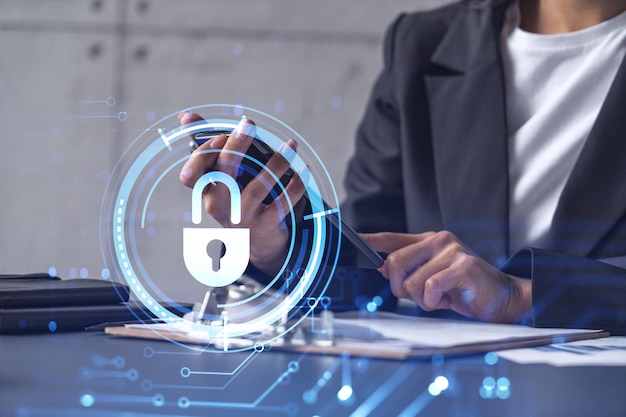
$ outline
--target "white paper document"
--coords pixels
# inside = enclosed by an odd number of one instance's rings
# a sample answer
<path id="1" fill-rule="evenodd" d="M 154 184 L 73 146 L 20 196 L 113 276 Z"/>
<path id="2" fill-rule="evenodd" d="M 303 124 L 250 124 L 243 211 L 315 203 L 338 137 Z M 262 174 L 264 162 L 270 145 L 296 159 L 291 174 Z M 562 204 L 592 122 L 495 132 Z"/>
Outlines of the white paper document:
<path id="1" fill-rule="evenodd" d="M 229 347 L 258 343 L 268 343 L 275 349 L 331 354 L 347 354 L 398 359 L 405 359 L 411 357 L 427 357 L 437 354 L 451 355 L 477 353 L 552 344 L 575 340 L 605 337 L 609 334 L 598 330 L 538 328 L 521 325 L 512 325 L 418 317 L 384 312 L 369 314 L 354 312 L 335 314 L 332 323 L 322 323 L 320 318 L 307 318 L 300 322 L 298 332 L 308 334 L 297 344 L 293 338 L 283 337 L 264 339 L 262 334 L 252 342 L 228 337 L 237 324 L 231 324 L 221 332 L 219 337 L 210 337 L 199 332 L 186 330 L 185 324 L 130 325 L 105 329 L 106 333 L 120 336 L 148 338 L 167 338 L 181 342 Z M 316 344 L 316 337 L 324 327 L 332 329 Z"/>
<path id="2" fill-rule="evenodd" d="M 555 366 L 626 366 L 626 337 L 621 337 L 613 336 L 611 337 L 589 340 L 583 340 L 564 344 L 540 346 L 531 348 L 515 349 L 498 352 L 498 356 L 510 361 L 522 364 L 538 363 L 549 364 Z"/>

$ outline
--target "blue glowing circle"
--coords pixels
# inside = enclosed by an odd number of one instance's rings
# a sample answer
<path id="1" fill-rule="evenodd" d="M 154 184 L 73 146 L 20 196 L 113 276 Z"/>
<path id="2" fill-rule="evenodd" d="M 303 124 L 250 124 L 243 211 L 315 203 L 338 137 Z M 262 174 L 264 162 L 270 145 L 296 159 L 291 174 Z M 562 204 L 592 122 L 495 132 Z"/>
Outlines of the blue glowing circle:
<path id="1" fill-rule="evenodd" d="M 191 374 L 191 372 L 189 368 L 187 367 L 182 367 L 180 373 L 183 378 L 188 378 Z"/>
<path id="2" fill-rule="evenodd" d="M 112 200 L 104 199 L 101 210 L 101 223 L 103 227 L 103 255 L 111 257 L 117 267 L 116 274 L 110 274 L 125 283 L 146 310 L 166 322 L 175 323 L 181 321 L 180 314 L 176 314 L 156 300 L 168 301 L 168 297 L 161 292 L 139 258 L 136 230 L 144 229 L 148 204 L 153 191 L 168 172 L 181 166 L 189 157 L 189 152 L 172 162 L 167 160 L 172 150 L 187 149 L 188 135 L 212 129 L 234 129 L 240 120 L 231 117 L 247 112 L 257 123 L 257 138 L 276 150 L 285 142 L 281 138 L 286 130 L 289 138 L 294 138 L 300 143 L 291 165 L 294 171 L 308 170 L 311 163 L 316 163 L 305 185 L 314 214 L 326 211 L 322 198 L 332 203 L 339 201 L 327 171 L 314 151 L 310 149 L 307 161 L 302 159 L 300 152 L 308 147 L 306 141 L 292 129 L 272 116 L 240 105 L 205 105 L 189 109 L 205 116 L 202 112 L 208 112 L 213 118 L 207 117 L 205 121 L 164 131 L 160 128 L 178 124 L 177 112 L 169 115 L 155 123 L 138 136 L 133 144 L 134 148 L 127 150 L 109 177 L 106 195 L 113 195 Z M 296 276 L 298 280 L 284 301 L 251 319 L 245 325 L 229 331 L 230 337 L 244 337 L 253 333 L 253 329 L 271 327 L 283 318 L 286 305 L 293 306 L 298 305 L 304 295 L 314 289 L 322 295 L 328 287 L 330 279 L 320 283 L 314 279 L 322 267 L 329 276 L 333 276 L 340 250 L 336 250 L 334 255 L 324 252 L 327 239 L 337 239 L 336 248 L 340 244 L 338 236 L 341 232 L 330 235 L 322 216 L 313 216 L 313 227 L 310 234 L 312 245 L 305 256 L 294 258 L 297 262 Z M 288 257 L 277 275 L 261 292 L 244 300 L 218 306 L 224 308 L 241 305 L 260 296 L 282 277 L 291 256 L 296 256 L 301 249 L 294 247 L 294 226 L 292 234 Z M 191 323 L 192 331 L 202 331 L 215 338 L 221 330 L 207 325 Z M 148 178 L 147 171 L 154 171 L 157 158 L 163 164 L 170 164 L 164 172 Z M 261 167 L 260 163 L 247 155 L 238 154 Z M 137 190 L 144 192 L 149 191 L 146 195 L 135 196 Z M 258 123 L 269 118 L 271 123 Z M 279 183 L 274 173 L 266 170 Z M 340 218 L 340 212 L 336 210 L 335 215 Z M 158 298 L 154 297 L 151 291 L 156 292 Z M 289 211 L 293 209 L 289 201 Z"/>
<path id="3" fill-rule="evenodd" d="M 178 401 L 178 405 L 181 409 L 185 409 L 189 408 L 191 404 L 189 399 L 186 397 L 180 397 Z"/>
<path id="4" fill-rule="evenodd" d="M 495 365 L 498 361 L 498 357 L 496 353 L 492 352 L 485 353 L 484 360 L 487 365 Z"/>
<path id="5" fill-rule="evenodd" d="M 84 407 L 88 408 L 94 405 L 95 403 L 95 399 L 93 395 L 89 394 L 85 394 L 80 397 L 80 404 Z"/>
<path id="6" fill-rule="evenodd" d="M 113 360 L 113 364 L 115 368 L 120 369 L 124 367 L 126 363 L 125 360 L 126 359 L 122 356 L 116 356 Z"/>
<path id="7" fill-rule="evenodd" d="M 318 398 L 317 392 L 314 390 L 309 389 L 309 390 L 304 391 L 302 398 L 304 403 L 311 405 L 316 403 Z"/>
<path id="8" fill-rule="evenodd" d="M 164 405 L 165 401 L 164 396 L 161 394 L 155 394 L 152 398 L 153 405 L 156 407 L 161 407 Z"/>
<path id="9" fill-rule="evenodd" d="M 438 390 L 442 391 L 448 389 L 449 385 L 449 380 L 444 376 L 438 376 L 434 379 L 433 383 Z"/>
<path id="10" fill-rule="evenodd" d="M 481 398 L 486 399 L 490 399 L 494 397 L 494 392 L 492 389 L 488 389 L 484 387 L 486 386 L 481 386 L 479 390 L 479 394 Z"/>
<path id="11" fill-rule="evenodd" d="M 505 391 L 509 389 L 510 387 L 510 381 L 508 378 L 504 377 L 497 378 L 496 385 L 498 389 L 498 390 Z"/>
<path id="12" fill-rule="evenodd" d="M 366 304 L 366 308 L 368 312 L 372 312 L 372 313 L 377 311 L 377 305 L 372 301 L 373 302 L 369 302 Z"/>
<path id="13" fill-rule="evenodd" d="M 53 320 L 48 323 L 48 328 L 50 332 L 55 332 L 57 329 L 57 323 Z"/>
<path id="14" fill-rule="evenodd" d="M 353 388 L 349 385 L 343 385 L 339 390 L 337 393 L 337 398 L 341 404 L 349 405 L 346 403 L 352 403 L 354 400 L 354 395 Z"/>
<path id="15" fill-rule="evenodd" d="M 151 358 L 154 354 L 154 350 L 152 347 L 148 346 L 144 348 L 143 353 L 146 358 Z"/>
<path id="16" fill-rule="evenodd" d="M 299 363 L 295 361 L 290 361 L 288 367 L 288 371 L 291 373 L 295 373 L 299 371 L 299 367 L 300 367 Z"/>
<path id="17" fill-rule="evenodd" d="M 498 390 L 497 392 L 496 390 L 496 395 L 499 399 L 504 400 L 508 399 L 510 397 L 511 393 L 511 391 L 509 390 Z"/>
<path id="18" fill-rule="evenodd" d="M 154 385 L 152 381 L 148 379 L 142 380 L 141 387 L 144 392 L 151 392 L 154 387 Z"/>
<path id="19" fill-rule="evenodd" d="M 496 386 L 496 382 L 494 378 L 489 376 L 483 379 L 483 387 L 484 387 L 491 390 L 495 388 Z"/>
<path id="20" fill-rule="evenodd" d="M 104 279 L 109 279 L 111 275 L 110 276 L 110 272 L 108 268 L 103 268 L 101 272 L 101 277 Z"/>
<path id="21" fill-rule="evenodd" d="M 130 369 L 126 372 L 126 376 L 129 381 L 135 381 L 138 379 L 139 375 L 138 371 L 137 370 L 133 368 L 134 369 Z"/>
<path id="22" fill-rule="evenodd" d="M 50 267 L 48 271 L 48 275 L 51 277 L 55 277 L 57 275 L 57 271 L 55 267 Z"/>
<path id="23" fill-rule="evenodd" d="M 433 383 L 431 383 L 430 385 L 429 383 L 428 391 L 431 396 L 435 397 L 440 395 L 441 394 L 441 390 Z"/>

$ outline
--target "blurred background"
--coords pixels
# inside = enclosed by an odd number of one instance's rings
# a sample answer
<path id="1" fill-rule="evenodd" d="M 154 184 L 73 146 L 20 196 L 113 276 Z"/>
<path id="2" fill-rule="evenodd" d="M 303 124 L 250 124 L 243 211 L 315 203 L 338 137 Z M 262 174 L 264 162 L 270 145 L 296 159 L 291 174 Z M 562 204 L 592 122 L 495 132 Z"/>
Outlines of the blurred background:
<path id="1" fill-rule="evenodd" d="M 434 8 L 450 0 L 99 0 L 0 0 L 0 118 L 2 129 L 0 163 L 0 273 L 50 272 L 64 278 L 107 278 L 116 269 L 103 255 L 100 221 L 104 192 L 114 167 L 133 140 L 150 125 L 169 114 L 194 106 L 216 103 L 240 104 L 268 113 L 295 129 L 317 152 L 329 172 L 340 199 L 343 195 L 343 174 L 354 144 L 354 134 L 373 82 L 382 65 L 382 37 L 387 26 L 401 12 Z M 202 286 L 182 275 L 180 256 L 153 244 L 143 262 L 155 270 L 159 287 L 173 299 L 196 302 Z M 171 195 L 161 201 L 163 213 L 171 209 L 172 216 L 154 215 L 148 218 L 161 239 L 179 242 L 181 233 L 180 204 L 190 204 L 190 191 L 172 181 Z"/>

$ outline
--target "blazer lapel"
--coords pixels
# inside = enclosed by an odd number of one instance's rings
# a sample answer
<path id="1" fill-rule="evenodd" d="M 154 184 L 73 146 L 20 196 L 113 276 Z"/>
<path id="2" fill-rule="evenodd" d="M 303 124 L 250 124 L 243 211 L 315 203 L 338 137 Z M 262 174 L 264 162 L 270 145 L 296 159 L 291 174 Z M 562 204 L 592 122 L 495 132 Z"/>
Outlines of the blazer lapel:
<path id="1" fill-rule="evenodd" d="M 508 182 L 507 137 L 503 76 L 500 63 L 499 36 L 508 2 L 483 10 L 465 9 L 459 12 L 446 35 L 432 57 L 433 68 L 425 80 L 429 100 L 432 137 L 440 204 L 445 226 L 485 259 L 495 264 L 503 263 L 508 256 Z"/>
<path id="2" fill-rule="evenodd" d="M 626 134 L 626 118 L 624 114 L 626 107 L 626 57 L 622 62 L 600 112 L 562 193 L 554 218 L 551 234 L 551 239 L 554 249 L 570 252 L 581 256 L 592 255 L 595 248 L 602 239 L 626 212 L 626 160 L 624 152 L 624 141 Z"/>

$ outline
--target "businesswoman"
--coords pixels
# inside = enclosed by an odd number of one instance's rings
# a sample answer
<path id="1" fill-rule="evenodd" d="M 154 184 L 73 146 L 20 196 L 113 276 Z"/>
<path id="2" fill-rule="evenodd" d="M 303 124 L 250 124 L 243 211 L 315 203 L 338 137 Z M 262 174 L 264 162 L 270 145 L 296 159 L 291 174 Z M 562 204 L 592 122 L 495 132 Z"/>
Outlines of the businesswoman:
<path id="1" fill-rule="evenodd" d="M 428 12 L 400 15 L 385 36 L 384 67 L 375 84 L 357 135 L 356 148 L 346 176 L 347 197 L 341 212 L 375 249 L 389 254 L 380 272 L 388 280 L 394 295 L 413 300 L 425 311 L 447 309 L 477 319 L 498 322 L 526 322 L 539 326 L 601 327 L 620 334 L 626 331 L 626 162 L 622 152 L 626 120 L 622 115 L 626 104 L 626 0 L 537 0 L 475 1 L 467 0 Z M 251 262 L 260 270 L 273 273 L 285 257 L 286 233 L 278 227 L 277 207 L 264 206 L 253 183 L 242 191 L 247 227 L 262 237 L 252 249 Z M 181 173 L 181 181 L 190 187 L 201 174 L 215 167 L 233 172 L 225 162 L 231 156 L 211 154 L 189 160 Z M 228 209 L 223 191 L 218 186 L 205 194 L 208 212 L 221 219 Z M 245 151 L 251 139 L 244 135 L 231 135 L 207 145 Z M 293 201 L 300 198 L 305 190 L 296 175 L 286 189 Z M 278 154 L 269 163 L 278 176 L 288 165 Z M 189 113 L 180 116 L 184 124 L 199 116 Z"/>

